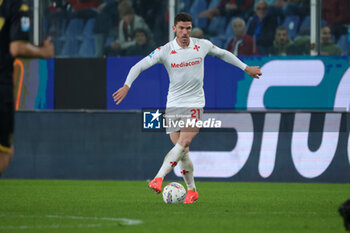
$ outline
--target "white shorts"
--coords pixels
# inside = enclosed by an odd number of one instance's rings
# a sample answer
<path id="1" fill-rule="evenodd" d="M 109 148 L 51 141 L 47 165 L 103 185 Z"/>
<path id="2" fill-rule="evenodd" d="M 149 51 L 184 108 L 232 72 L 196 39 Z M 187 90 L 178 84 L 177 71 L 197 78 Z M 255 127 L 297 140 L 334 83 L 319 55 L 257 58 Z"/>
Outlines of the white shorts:
<path id="1" fill-rule="evenodd" d="M 194 128 L 197 130 L 196 125 L 195 127 L 195 122 L 202 119 L 203 112 L 203 108 L 167 108 L 164 116 L 166 120 L 166 133 L 169 134 L 180 131 L 183 129 L 190 130 Z"/>

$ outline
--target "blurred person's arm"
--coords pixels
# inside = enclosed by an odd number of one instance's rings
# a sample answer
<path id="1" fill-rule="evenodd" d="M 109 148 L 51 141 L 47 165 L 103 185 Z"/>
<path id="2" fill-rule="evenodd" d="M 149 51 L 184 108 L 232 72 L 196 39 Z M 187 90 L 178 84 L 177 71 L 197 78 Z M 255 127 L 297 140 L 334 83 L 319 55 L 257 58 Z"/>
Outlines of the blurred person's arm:
<path id="1" fill-rule="evenodd" d="M 207 10 L 200 13 L 199 16 L 200 17 L 211 19 L 215 17 L 220 16 L 220 12 L 218 8 L 214 8 Z"/>
<path id="2" fill-rule="evenodd" d="M 51 42 L 51 38 L 47 38 L 43 43 L 43 44 L 39 46 L 35 46 L 28 42 L 22 41 L 13 41 L 10 45 L 10 52 L 13 57 L 17 57 L 36 58 L 50 58 L 54 56 L 54 47 L 52 43 Z"/>

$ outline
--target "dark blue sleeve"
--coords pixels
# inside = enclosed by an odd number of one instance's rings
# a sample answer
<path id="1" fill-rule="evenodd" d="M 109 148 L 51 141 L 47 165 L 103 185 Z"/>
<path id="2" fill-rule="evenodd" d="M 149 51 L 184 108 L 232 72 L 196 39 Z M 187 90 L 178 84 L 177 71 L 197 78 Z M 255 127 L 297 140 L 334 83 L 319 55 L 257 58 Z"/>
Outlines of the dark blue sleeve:
<path id="1" fill-rule="evenodd" d="M 11 0 L 11 4 L 12 4 L 10 8 L 11 10 L 10 25 L 10 40 L 11 42 L 16 41 L 29 41 L 29 36 L 30 28 L 31 24 L 29 14 L 29 5 L 25 2 L 27 1 L 19 0 Z"/>

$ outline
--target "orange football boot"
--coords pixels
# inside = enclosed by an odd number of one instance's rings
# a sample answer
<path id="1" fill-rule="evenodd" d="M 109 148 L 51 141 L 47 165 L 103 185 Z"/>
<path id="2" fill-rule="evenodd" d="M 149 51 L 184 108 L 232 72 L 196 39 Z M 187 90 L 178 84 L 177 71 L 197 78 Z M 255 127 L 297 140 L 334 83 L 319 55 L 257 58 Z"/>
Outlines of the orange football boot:
<path id="1" fill-rule="evenodd" d="M 186 204 L 195 202 L 198 198 L 199 195 L 197 194 L 199 193 L 192 190 L 188 190 L 184 203 Z"/>
<path id="2" fill-rule="evenodd" d="M 159 193 L 157 194 L 161 193 L 162 187 L 163 178 L 161 177 L 157 177 L 155 178 L 151 181 L 148 183 L 148 187 L 153 190 L 157 193 Z"/>

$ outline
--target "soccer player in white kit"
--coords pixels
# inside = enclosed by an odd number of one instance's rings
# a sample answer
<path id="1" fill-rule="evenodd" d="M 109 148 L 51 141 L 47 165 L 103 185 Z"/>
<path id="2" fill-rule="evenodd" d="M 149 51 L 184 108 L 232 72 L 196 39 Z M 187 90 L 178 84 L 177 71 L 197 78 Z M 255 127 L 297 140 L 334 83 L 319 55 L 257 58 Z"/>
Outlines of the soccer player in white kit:
<path id="1" fill-rule="evenodd" d="M 165 67 L 169 76 L 169 90 L 167 100 L 166 108 L 191 108 L 202 109 L 205 104 L 205 99 L 203 87 L 204 69 L 204 59 L 206 55 L 214 55 L 229 63 L 238 67 L 254 78 L 258 78 L 262 74 L 258 66 L 251 67 L 246 65 L 235 56 L 228 51 L 218 48 L 209 41 L 204 39 L 191 38 L 190 35 L 192 28 L 192 17 L 186 13 L 179 13 L 175 18 L 173 30 L 176 34 L 176 38 L 165 45 L 158 48 L 131 68 L 124 85 L 112 95 L 117 105 L 125 98 L 133 82 L 138 76 L 143 71 L 158 63 L 162 63 Z M 165 157 L 162 165 L 160 169 L 153 180 L 149 182 L 148 186 L 156 192 L 160 193 L 162 189 L 162 182 L 165 177 L 178 163 L 188 190 L 184 203 L 192 203 L 198 199 L 198 193 L 195 184 L 193 174 L 193 164 L 188 154 L 190 143 L 197 134 L 199 130 L 195 127 L 188 131 L 188 128 L 183 128 L 178 131 L 170 132 L 170 138 L 174 146 Z"/>

